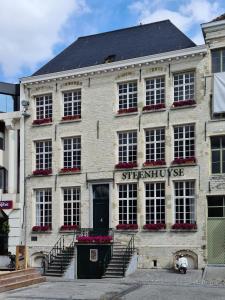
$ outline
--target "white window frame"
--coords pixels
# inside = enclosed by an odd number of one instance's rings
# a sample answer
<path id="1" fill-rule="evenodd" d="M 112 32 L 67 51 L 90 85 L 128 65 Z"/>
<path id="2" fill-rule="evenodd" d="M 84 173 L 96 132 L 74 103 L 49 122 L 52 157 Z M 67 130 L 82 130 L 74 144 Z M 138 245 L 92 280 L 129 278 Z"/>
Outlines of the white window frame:
<path id="1" fill-rule="evenodd" d="M 165 224 L 166 220 L 165 209 L 165 182 L 146 182 L 145 185 L 145 195 L 146 215 L 146 224 L 156 224 L 158 223 Z M 154 210 L 153 214 L 153 218 L 151 218 L 152 213 L 151 212 L 151 206 Z M 160 190 L 160 196 L 157 196 L 157 191 Z M 154 196 L 151 196 L 151 191 L 153 191 Z M 151 202 L 154 202 L 152 206 L 151 203 Z M 158 212 L 158 207 L 160 208 Z M 164 213 L 164 217 L 163 219 L 163 215 Z M 159 219 L 158 215 L 160 215 Z M 149 196 L 146 195 L 149 194 Z"/>
<path id="2" fill-rule="evenodd" d="M 195 185 L 195 180 L 186 180 L 182 181 L 174 181 L 174 217 L 175 223 L 184 223 L 195 224 L 196 222 L 196 206 Z M 187 202 L 188 198 L 191 202 L 192 199 L 192 203 L 189 204 L 189 207 L 193 209 L 190 213 L 190 217 L 188 220 L 187 215 L 188 214 L 187 207 Z M 183 195 L 177 195 L 176 192 L 180 188 L 176 188 L 176 185 L 183 185 L 182 191 L 183 189 Z M 187 185 L 193 185 L 189 187 L 190 191 L 192 191 L 192 195 L 191 193 L 188 196 L 187 189 Z M 177 202 L 183 202 L 183 205 L 179 204 L 178 206 Z M 180 214 L 179 218 L 177 218 L 176 214 Z M 177 209 L 183 207 L 183 213 L 182 211 L 181 209 Z M 183 214 L 183 218 L 182 219 L 182 214 Z"/>
<path id="3" fill-rule="evenodd" d="M 174 146 L 173 144 L 174 150 L 174 159 L 181 158 L 183 159 L 188 158 L 195 157 L 196 146 L 195 143 L 195 125 L 193 124 L 185 124 L 183 125 L 175 125 L 174 128 Z M 181 139 L 179 136 L 178 137 L 177 139 L 175 136 L 175 129 L 177 129 L 179 128 L 183 129 L 181 131 L 183 135 Z M 193 128 L 194 136 L 192 137 L 186 137 L 186 130 L 190 130 L 188 131 L 192 133 L 191 128 Z M 192 144 L 194 148 L 193 153 L 192 152 L 191 148 Z M 178 152 L 182 152 L 183 154 L 181 157 Z M 177 146 L 175 145 L 176 143 L 177 141 Z M 178 133 L 176 134 L 179 135 L 179 134 Z M 188 147 L 189 149 L 186 148 Z M 177 147 L 177 151 L 176 149 Z"/>
<path id="4" fill-rule="evenodd" d="M 159 128 L 154 128 L 146 129 L 145 132 L 145 154 L 146 162 L 151 162 L 160 160 L 164 160 L 165 162 L 165 128 L 163 127 Z M 153 141 L 151 141 L 151 136 L 153 136 Z M 160 136 L 160 139 L 157 139 L 158 136 Z M 164 139 L 161 137 L 164 136 Z M 156 157 L 159 156 L 159 158 Z"/>
<path id="5" fill-rule="evenodd" d="M 47 94 L 43 95 L 35 96 L 36 110 L 36 119 L 39 120 L 45 119 L 48 118 L 52 118 L 53 107 L 52 94 Z M 41 105 L 40 103 L 39 105 L 39 101 L 42 101 Z"/>
<path id="6" fill-rule="evenodd" d="M 81 116 L 81 89 L 75 89 L 77 90 L 68 91 L 64 91 L 63 94 L 63 116 Z M 70 99 L 66 100 L 68 99 L 66 98 L 72 98 Z M 70 107 L 71 109 L 70 111 L 69 109 Z M 68 95 L 71 94 L 70 96 Z M 68 105 L 68 109 L 67 108 Z"/>
<path id="7" fill-rule="evenodd" d="M 225 161 L 225 157 L 223 161 L 223 153 L 225 153 L 225 144 L 223 147 L 222 139 L 225 138 L 225 136 L 223 135 L 220 136 L 211 136 L 210 143 L 211 141 L 211 174 L 224 174 L 225 172 L 225 170 L 223 173 L 223 164 Z M 213 152 L 219 152 L 219 158 L 220 172 L 213 172 L 213 160 L 212 155 L 213 157 Z M 212 148 L 212 139 L 214 138 L 218 138 L 220 139 L 219 143 L 221 145 L 217 148 Z"/>
<path id="8" fill-rule="evenodd" d="M 145 88 L 146 90 L 145 105 L 148 106 L 160 104 L 165 104 L 165 76 L 157 76 L 159 77 L 149 78 L 145 79 Z M 159 94 L 159 99 L 157 99 L 157 97 Z"/>
<path id="9" fill-rule="evenodd" d="M 52 189 L 50 188 L 46 188 L 42 189 L 37 189 L 35 190 L 36 198 L 36 226 L 52 226 Z M 41 197 L 44 200 L 42 201 L 41 202 Z M 49 211 L 48 215 L 47 212 L 47 211 Z M 46 218 L 49 218 L 47 221 Z"/>
<path id="10" fill-rule="evenodd" d="M 63 190 L 63 224 L 66 225 L 76 225 L 80 226 L 80 218 L 81 198 L 81 191 L 80 187 L 64 187 Z M 68 204 L 70 204 L 70 208 L 69 206 Z M 65 211 L 67 212 L 65 215 Z M 75 214 L 74 212 L 75 209 Z M 69 219 L 70 217 L 70 221 Z"/>
<path id="11" fill-rule="evenodd" d="M 176 73 L 173 74 L 174 94 L 174 102 L 178 102 L 192 100 L 194 101 L 195 99 L 195 71 L 191 70 L 193 71 L 189 71 Z M 185 82 L 187 81 L 188 78 L 189 80 L 189 82 Z M 190 80 L 193 78 L 193 81 Z M 182 81 L 181 83 L 178 81 Z M 182 89 L 180 92 L 180 88 Z M 185 95 L 188 94 L 188 96 Z"/>
<path id="12" fill-rule="evenodd" d="M 138 190 L 137 183 L 129 183 L 127 184 L 118 184 L 117 189 L 118 187 L 118 192 L 119 210 L 119 224 L 137 224 L 137 196 Z M 120 197 L 120 193 L 123 193 L 121 192 L 126 192 L 126 197 Z M 130 197 L 128 196 L 132 193 L 136 194 L 136 196 Z M 120 190 L 124 187 L 124 191 Z M 124 208 L 126 208 L 126 212 L 124 212 Z M 121 208 L 122 209 L 122 213 L 120 213 Z M 130 205 L 131 201 L 133 205 Z M 132 216 L 131 218 L 129 217 Z"/>
<path id="13" fill-rule="evenodd" d="M 81 169 L 81 136 L 76 136 L 72 137 L 66 137 L 62 138 L 63 150 L 63 168 L 76 168 Z M 69 149 L 65 150 L 65 145 L 66 141 L 71 141 L 71 149 Z M 69 155 L 71 158 L 71 162 L 69 162 L 69 158 L 68 160 Z M 75 147 L 74 143 L 78 145 Z M 67 157 L 66 158 L 66 153 L 68 153 Z M 76 158 L 78 159 L 74 159 L 74 155 Z M 73 154 L 77 153 L 76 154 L 76 155 Z"/>
<path id="14" fill-rule="evenodd" d="M 222 48 L 218 49 L 212 49 L 211 52 L 211 59 L 212 69 L 212 73 L 216 73 L 223 72 L 225 71 L 225 48 Z M 214 56 L 214 52 L 215 54 L 218 53 L 219 55 L 219 71 L 215 66 L 215 64 L 213 56 Z M 224 53 L 224 57 L 223 55 Z"/>
<path id="15" fill-rule="evenodd" d="M 138 85 L 137 80 L 133 80 L 135 81 L 125 82 L 121 82 L 117 84 L 118 86 L 118 94 L 119 102 L 118 104 L 119 110 L 127 109 L 132 108 L 138 108 Z"/>
<path id="16" fill-rule="evenodd" d="M 36 170 L 47 170 L 52 169 L 52 140 L 41 140 L 33 142 L 35 143 L 35 153 L 36 151 L 35 160 L 35 164 Z M 43 150 L 42 152 L 38 152 L 38 147 L 41 151 L 41 145 L 39 144 L 42 144 L 42 148 Z M 43 165 L 41 168 L 41 164 L 40 162 L 41 158 L 43 162 L 42 165 Z"/>
<path id="17" fill-rule="evenodd" d="M 118 162 L 121 163 L 137 163 L 137 145 L 138 147 L 137 138 L 138 138 L 137 134 L 137 130 L 132 130 L 134 131 L 118 132 Z M 132 141 L 131 143 L 129 139 L 130 138 L 135 139 L 135 133 L 136 135 L 136 142 Z M 126 154 L 124 158 L 122 149 L 125 148 L 125 152 Z M 130 152 L 133 153 L 131 156 L 133 159 L 129 159 L 130 155 Z"/>

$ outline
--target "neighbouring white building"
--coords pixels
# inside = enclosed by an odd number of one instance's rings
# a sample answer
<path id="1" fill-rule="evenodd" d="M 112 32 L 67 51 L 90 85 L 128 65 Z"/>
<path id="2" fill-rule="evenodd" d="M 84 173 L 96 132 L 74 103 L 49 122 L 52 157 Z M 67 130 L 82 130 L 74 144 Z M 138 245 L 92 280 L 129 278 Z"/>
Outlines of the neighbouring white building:
<path id="1" fill-rule="evenodd" d="M 212 253 L 208 246 L 215 242 L 209 228 L 211 220 L 208 216 L 207 197 L 213 201 L 213 178 L 222 186 L 214 193 L 222 196 L 221 208 L 224 214 L 224 190 L 225 156 L 224 143 L 225 129 L 223 115 L 216 115 L 211 112 L 213 65 L 219 61 L 217 57 L 211 62 L 211 43 L 216 47 L 225 47 L 225 30 L 224 19 L 201 26 L 206 36 L 206 45 L 197 46 L 174 26 L 169 20 L 80 38 L 33 75 L 21 80 L 21 98 L 29 101 L 29 117 L 25 118 L 25 201 L 26 223 L 25 241 L 31 256 L 31 264 L 36 265 L 40 263 L 39 258 L 50 250 L 63 232 L 73 227 L 101 229 L 114 228 L 114 240 L 127 244 L 131 234 L 135 234 L 135 243 L 138 253 L 138 266 L 143 268 L 160 267 L 171 267 L 174 255 L 182 251 L 188 256 L 191 267 L 200 268 L 205 266 L 216 253 Z M 225 50 L 219 54 L 224 69 Z M 225 263 L 225 252 L 223 248 L 224 261 L 217 259 L 216 263 Z M 217 41 L 217 28 L 221 29 Z M 217 222 L 225 222 L 221 219 Z"/>

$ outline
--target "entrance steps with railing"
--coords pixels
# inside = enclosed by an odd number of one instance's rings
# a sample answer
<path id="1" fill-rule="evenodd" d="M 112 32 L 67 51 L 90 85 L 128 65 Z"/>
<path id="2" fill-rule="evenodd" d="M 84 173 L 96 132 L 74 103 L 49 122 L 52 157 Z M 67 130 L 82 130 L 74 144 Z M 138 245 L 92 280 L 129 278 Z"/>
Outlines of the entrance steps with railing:
<path id="1" fill-rule="evenodd" d="M 0 292 L 4 292 L 6 291 L 24 287 L 35 284 L 41 283 L 46 281 L 46 278 L 42 276 L 41 275 L 35 268 L 29 268 L 24 270 L 12 271 L 8 273 L 4 273 L 0 275 Z"/>
<path id="2" fill-rule="evenodd" d="M 108 265 L 105 273 L 102 278 L 119 278 L 124 277 L 124 273 L 126 270 L 131 258 L 133 253 L 129 252 L 130 253 L 126 253 L 127 245 L 122 244 L 118 242 L 115 242 L 113 245 L 113 251 L 111 259 Z"/>

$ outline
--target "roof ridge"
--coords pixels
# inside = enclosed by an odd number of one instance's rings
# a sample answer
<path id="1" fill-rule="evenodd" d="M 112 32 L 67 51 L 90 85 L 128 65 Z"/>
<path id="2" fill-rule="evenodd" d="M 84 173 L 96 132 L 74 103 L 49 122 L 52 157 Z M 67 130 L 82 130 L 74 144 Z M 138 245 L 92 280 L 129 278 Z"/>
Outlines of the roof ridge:
<path id="1" fill-rule="evenodd" d="M 94 36 L 106 35 L 107 34 L 121 31 L 125 31 L 136 28 L 145 27 L 158 23 L 162 23 L 167 22 L 171 23 L 172 22 L 168 19 L 164 19 L 166 20 L 156 21 L 151 23 L 141 24 L 134 26 L 123 28 L 107 31 L 93 34 L 89 35 L 83 36 L 78 37 L 77 40 Z"/>

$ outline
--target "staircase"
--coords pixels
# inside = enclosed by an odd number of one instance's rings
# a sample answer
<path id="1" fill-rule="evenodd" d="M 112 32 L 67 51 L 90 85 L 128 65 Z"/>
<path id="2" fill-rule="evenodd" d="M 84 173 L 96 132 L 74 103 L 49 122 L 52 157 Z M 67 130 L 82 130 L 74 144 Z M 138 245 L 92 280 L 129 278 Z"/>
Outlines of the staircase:
<path id="1" fill-rule="evenodd" d="M 113 251 L 111 259 L 106 269 L 106 271 L 102 278 L 117 278 L 124 277 L 127 269 L 127 267 L 133 254 L 135 250 L 134 245 L 134 237 L 133 235 L 131 239 L 128 244 L 129 245 L 124 245 L 118 242 L 113 244 Z"/>
<path id="2" fill-rule="evenodd" d="M 41 275 L 35 268 L 28 268 L 28 269 L 16 271 L 12 271 L 8 273 L 1 274 L 0 277 L 0 292 L 4 292 L 10 290 L 24 287 L 35 284 L 41 283 L 46 281 L 46 278 L 42 276 Z"/>
<path id="3" fill-rule="evenodd" d="M 60 238 L 49 253 L 43 260 L 43 272 L 45 276 L 49 276 L 62 277 L 74 256 L 74 238 L 73 240 L 69 246 L 67 247 L 64 246 L 64 236 L 61 236 Z"/>

